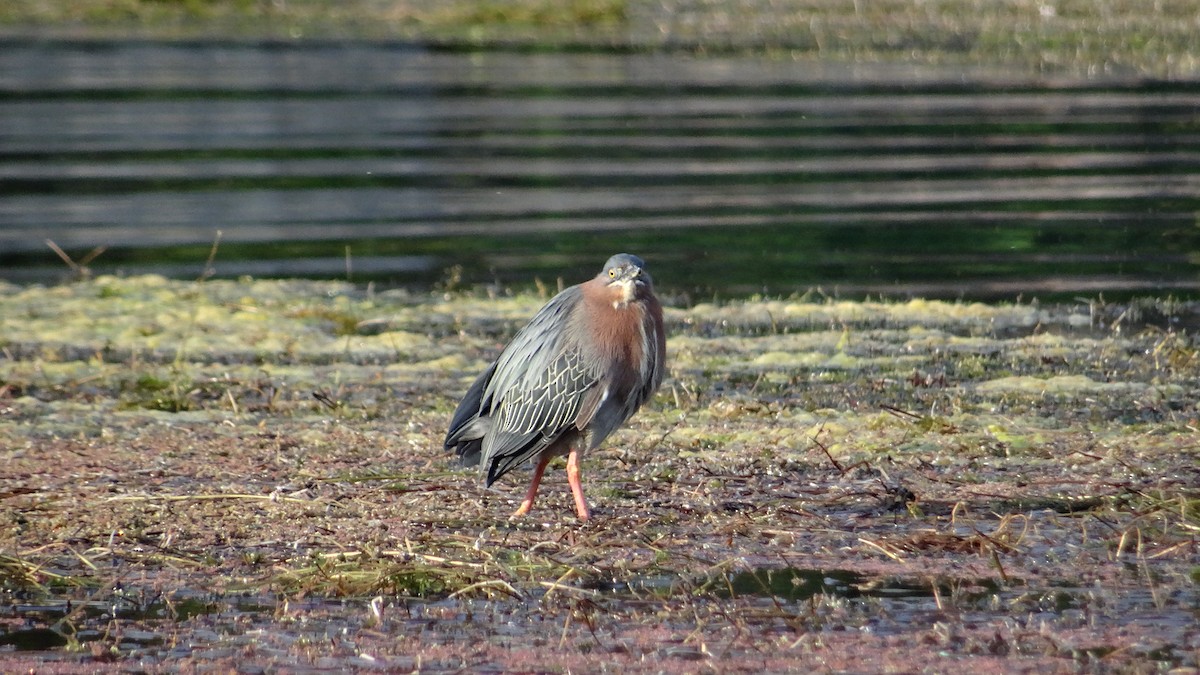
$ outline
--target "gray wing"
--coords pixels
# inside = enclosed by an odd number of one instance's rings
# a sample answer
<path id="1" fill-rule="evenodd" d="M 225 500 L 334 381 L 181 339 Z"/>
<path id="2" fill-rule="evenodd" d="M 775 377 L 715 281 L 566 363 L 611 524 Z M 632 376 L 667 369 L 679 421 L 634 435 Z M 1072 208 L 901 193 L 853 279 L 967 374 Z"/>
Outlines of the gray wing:
<path id="1" fill-rule="evenodd" d="M 483 407 L 490 408 L 491 430 L 483 439 L 482 456 L 488 470 L 487 481 L 489 485 L 503 474 L 537 455 L 568 430 L 584 426 L 602 395 L 597 389 L 601 376 L 586 360 L 569 328 L 571 310 L 579 303 L 582 292 L 578 286 L 565 290 L 549 302 L 512 341 L 498 359 L 492 376 L 482 394 Z"/>

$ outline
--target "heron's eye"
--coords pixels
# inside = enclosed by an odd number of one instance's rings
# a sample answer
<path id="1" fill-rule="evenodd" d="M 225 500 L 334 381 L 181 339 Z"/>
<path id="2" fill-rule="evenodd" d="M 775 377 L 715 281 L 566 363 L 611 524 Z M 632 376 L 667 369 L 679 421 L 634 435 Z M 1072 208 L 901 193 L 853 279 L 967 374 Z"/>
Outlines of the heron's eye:
<path id="1" fill-rule="evenodd" d="M 609 277 L 611 278 L 615 278 L 616 274 L 616 268 L 611 268 L 608 272 Z"/>

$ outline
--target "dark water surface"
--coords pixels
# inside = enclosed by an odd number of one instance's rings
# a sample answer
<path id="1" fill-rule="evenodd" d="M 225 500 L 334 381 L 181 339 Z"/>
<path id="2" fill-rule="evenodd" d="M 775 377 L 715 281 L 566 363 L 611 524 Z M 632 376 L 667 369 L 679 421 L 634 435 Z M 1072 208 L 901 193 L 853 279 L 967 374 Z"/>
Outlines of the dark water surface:
<path id="1" fill-rule="evenodd" d="M 1200 296 L 1200 83 L 1052 80 L 882 66 L 840 66 L 776 59 L 609 54 L 451 53 L 398 44 L 70 42 L 29 40 L 0 44 L 0 279 L 54 281 L 69 271 L 45 243 L 49 238 L 77 260 L 103 245 L 91 271 L 199 276 L 218 230 L 223 233 L 214 266 L 217 275 L 346 277 L 425 287 L 461 275 L 461 284 L 575 280 L 592 274 L 608 254 L 625 249 L 647 257 L 663 288 L 697 297 L 806 292 L 988 298 L 1155 295 Z"/>

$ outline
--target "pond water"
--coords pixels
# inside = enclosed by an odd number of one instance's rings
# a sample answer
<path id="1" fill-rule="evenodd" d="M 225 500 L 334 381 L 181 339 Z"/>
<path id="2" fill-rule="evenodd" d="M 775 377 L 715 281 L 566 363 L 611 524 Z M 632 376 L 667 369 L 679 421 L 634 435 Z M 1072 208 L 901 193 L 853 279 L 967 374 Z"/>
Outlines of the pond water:
<path id="1" fill-rule="evenodd" d="M 94 273 L 159 273 L 182 278 L 200 277 L 220 232 L 212 269 L 219 276 L 309 276 L 412 286 L 575 282 L 592 274 L 610 253 L 630 250 L 648 259 L 662 288 L 690 299 L 815 291 L 850 298 L 871 295 L 1013 299 L 1148 295 L 1200 296 L 1200 82 L 1032 78 L 995 73 L 873 65 L 835 65 L 779 58 L 601 53 L 450 52 L 385 43 L 86 42 L 11 40 L 0 48 L 0 280 L 58 281 L 71 273 L 46 240 L 79 263 L 104 246 L 86 266 Z"/>
<path id="2" fill-rule="evenodd" d="M 362 640 L 362 635 L 419 634 L 436 643 L 488 626 L 510 640 L 530 639 L 541 622 L 530 619 L 546 609 L 547 592 L 526 600 L 427 599 L 392 596 L 363 599 L 289 598 L 271 593 L 206 593 L 190 590 L 147 597 L 107 596 L 111 590 L 94 593 L 95 598 L 53 599 L 41 604 L 11 604 L 6 615 L 25 622 L 0 631 L 0 650 L 38 652 L 47 662 L 88 663 L 88 654 L 107 653 L 158 665 L 219 662 L 226 659 L 286 661 L 294 658 L 278 645 L 320 644 L 340 640 Z M 593 608 L 616 610 L 622 605 L 647 606 L 683 597 L 736 600 L 744 621 L 770 631 L 772 621 L 814 621 L 815 634 L 845 632 L 912 638 L 926 627 L 954 619 L 974 628 L 982 625 L 1037 626 L 1042 634 L 1061 636 L 1082 625 L 1111 630 L 1132 622 L 1176 641 L 1145 659 L 1158 665 L 1179 664 L 1194 636 L 1188 612 L 1194 611 L 1194 593 L 1163 600 L 1147 590 L 1105 590 L 1099 587 L 1027 587 L 1020 581 L 1005 586 L 992 579 L 971 580 L 924 577 L 880 577 L 847 570 L 765 568 L 731 573 L 706 580 L 665 577 L 579 590 Z M 1102 657 L 1115 651 L 1105 643 L 1085 643 L 1072 658 Z M 331 666 L 365 665 L 349 652 L 324 661 Z M 61 649 L 71 643 L 100 645 L 112 641 L 110 649 Z M 614 611 L 605 623 L 629 622 L 621 611 Z M 679 647 L 660 649 L 660 656 L 677 656 Z M 997 628 L 993 641 L 1004 641 Z M 1039 634 L 1031 629 L 1023 631 L 1027 637 Z M 407 665 L 414 655 L 400 657 Z M 992 651 L 1007 656 L 1008 649 Z"/>

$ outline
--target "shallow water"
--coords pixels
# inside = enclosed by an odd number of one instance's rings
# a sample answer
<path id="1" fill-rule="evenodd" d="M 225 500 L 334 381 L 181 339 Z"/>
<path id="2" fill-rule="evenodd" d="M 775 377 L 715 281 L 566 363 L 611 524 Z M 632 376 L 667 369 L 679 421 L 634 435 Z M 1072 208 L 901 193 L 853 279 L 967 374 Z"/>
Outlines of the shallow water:
<path id="1" fill-rule="evenodd" d="M 630 249 L 651 261 L 663 289 L 695 296 L 806 292 L 990 298 L 1197 294 L 1200 87 L 1196 83 L 1135 80 L 1055 81 L 984 72 L 685 55 L 448 53 L 405 44 L 31 41 L 5 44 L 0 59 L 0 279 L 53 281 L 71 273 L 45 243 L 51 239 L 76 261 L 107 246 L 88 266 L 93 272 L 157 272 L 186 279 L 200 276 L 219 229 L 216 275 L 308 276 L 417 286 L 567 280 L 588 277 L 608 253 Z"/>
<path id="2" fill-rule="evenodd" d="M 1179 665 L 1197 645 L 1194 624 L 1197 598 L 1193 590 L 1157 595 L 1152 588 L 1056 586 L 1019 580 L 878 576 L 847 569 L 807 569 L 788 567 L 745 570 L 703 579 L 656 577 L 611 584 L 582 584 L 590 605 L 608 617 L 600 621 L 617 633 L 637 630 L 639 613 L 686 598 L 727 606 L 742 622 L 768 629 L 780 622 L 802 622 L 807 633 L 823 634 L 847 632 L 883 636 L 944 635 L 946 641 L 962 643 L 973 628 L 995 626 L 996 654 L 1010 648 L 1001 634 L 1019 651 L 1021 639 L 1044 635 L 1071 645 L 1073 631 L 1109 632 L 1133 624 L 1165 646 L 1145 656 L 1148 662 Z M 47 661 L 87 662 L 77 647 L 62 651 L 69 644 L 107 643 L 116 655 L 148 665 L 194 664 L 244 658 L 257 663 L 287 664 L 286 648 L 311 642 L 355 643 L 388 633 L 425 635 L 433 643 L 469 642 L 481 628 L 493 639 L 537 644 L 542 615 L 552 604 L 550 591 L 521 600 L 420 599 L 395 597 L 328 599 L 291 598 L 267 593 L 216 594 L 177 589 L 169 594 L 139 597 L 104 588 L 84 598 L 43 601 L 38 604 L 12 603 L 0 618 L 10 621 L 10 630 L 0 630 L 0 649 L 40 653 Z M 325 666 L 367 665 L 376 658 L 351 649 L 341 656 L 325 658 Z M 1084 639 L 1075 658 L 1103 657 L 1113 648 Z M 687 647 L 666 647 L 660 655 L 684 658 L 705 656 L 680 652 Z M 379 665 L 408 665 L 413 657 L 389 655 Z"/>

